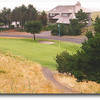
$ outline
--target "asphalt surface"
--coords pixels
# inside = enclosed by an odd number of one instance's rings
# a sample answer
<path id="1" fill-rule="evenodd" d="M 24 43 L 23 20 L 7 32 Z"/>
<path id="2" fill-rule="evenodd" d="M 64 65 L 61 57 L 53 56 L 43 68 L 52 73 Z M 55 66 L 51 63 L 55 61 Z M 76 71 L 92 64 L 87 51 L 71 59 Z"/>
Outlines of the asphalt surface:
<path id="1" fill-rule="evenodd" d="M 79 92 L 75 90 L 68 86 L 67 87 L 58 82 L 54 77 L 53 73 L 50 71 L 52 70 L 50 70 L 46 67 L 42 67 L 42 71 L 46 79 L 51 81 L 57 88 L 65 93 L 79 93 Z"/>
<path id="2" fill-rule="evenodd" d="M 45 39 L 56 40 L 65 41 L 72 42 L 80 44 L 80 43 L 84 42 L 85 38 L 73 38 L 69 37 L 71 38 L 67 37 L 63 38 L 63 37 L 56 36 L 52 36 L 50 33 L 50 31 L 45 31 L 47 32 L 43 32 L 39 34 L 36 34 L 36 38 Z M 5 34 L 0 34 L 0 37 L 13 37 L 26 38 L 30 38 L 34 37 L 30 34 L 28 35 L 29 34 L 22 35 L 18 35 L 14 34 L 16 35 L 11 34 L 3 33 Z"/>

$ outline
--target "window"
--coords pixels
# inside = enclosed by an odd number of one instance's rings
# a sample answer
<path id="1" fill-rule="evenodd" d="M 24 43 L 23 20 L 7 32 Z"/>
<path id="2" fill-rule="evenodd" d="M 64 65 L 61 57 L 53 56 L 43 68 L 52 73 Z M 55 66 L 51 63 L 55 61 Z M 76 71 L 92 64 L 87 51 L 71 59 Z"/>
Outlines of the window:
<path id="1" fill-rule="evenodd" d="M 53 13 L 48 14 L 51 16 L 55 16 L 55 14 Z"/>
<path id="2" fill-rule="evenodd" d="M 66 13 L 62 13 L 62 16 L 67 17 L 68 17 L 68 14 Z"/>
<path id="3" fill-rule="evenodd" d="M 71 13 L 62 13 L 62 16 L 65 17 L 70 17 Z"/>

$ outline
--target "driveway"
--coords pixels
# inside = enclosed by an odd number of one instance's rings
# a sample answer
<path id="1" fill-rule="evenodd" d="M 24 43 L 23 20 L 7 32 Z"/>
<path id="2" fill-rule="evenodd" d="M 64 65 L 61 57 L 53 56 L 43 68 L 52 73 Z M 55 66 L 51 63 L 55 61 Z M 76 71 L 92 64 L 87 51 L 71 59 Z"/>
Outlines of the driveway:
<path id="1" fill-rule="evenodd" d="M 79 44 L 83 42 L 85 41 L 83 40 L 87 39 L 83 36 L 61 36 L 63 37 L 56 36 L 52 36 L 50 31 L 45 31 L 43 32 L 39 33 L 41 34 L 36 34 L 36 38 L 46 39 L 55 40 L 66 41 L 70 42 L 79 43 Z M 0 37 L 13 37 L 26 38 L 32 38 L 32 34 L 24 32 L 0 32 Z"/>

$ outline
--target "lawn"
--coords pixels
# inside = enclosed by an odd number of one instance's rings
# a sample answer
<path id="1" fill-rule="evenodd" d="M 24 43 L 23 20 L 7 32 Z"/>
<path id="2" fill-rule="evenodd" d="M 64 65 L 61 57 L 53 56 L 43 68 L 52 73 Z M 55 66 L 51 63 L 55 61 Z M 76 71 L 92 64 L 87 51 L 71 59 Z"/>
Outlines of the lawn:
<path id="1" fill-rule="evenodd" d="M 9 39 L 1 38 L 0 39 L 0 50 L 4 52 L 9 52 L 13 54 L 13 55 L 20 56 L 29 60 L 40 63 L 41 65 L 49 68 L 53 70 L 55 70 L 57 65 L 55 59 L 57 54 L 58 54 L 63 51 L 67 49 L 67 51 L 71 54 L 77 53 L 76 52 L 80 47 L 81 45 L 75 43 L 65 42 L 53 41 L 56 43 L 51 45 L 47 44 L 43 44 L 39 43 L 40 40 L 38 40 L 34 41 L 31 39 L 13 39 L 7 38 Z M 41 40 L 42 41 L 43 41 L 43 39 Z"/>

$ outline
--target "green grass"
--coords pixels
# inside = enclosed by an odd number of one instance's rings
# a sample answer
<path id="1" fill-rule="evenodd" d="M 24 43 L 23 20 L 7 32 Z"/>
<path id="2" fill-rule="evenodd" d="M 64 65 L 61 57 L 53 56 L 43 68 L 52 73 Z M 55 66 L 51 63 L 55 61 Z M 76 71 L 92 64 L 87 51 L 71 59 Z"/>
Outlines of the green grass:
<path id="1" fill-rule="evenodd" d="M 39 40 L 35 41 L 31 40 L 33 39 L 7 39 L 1 38 L 0 41 L 0 50 L 4 52 L 10 52 L 14 55 L 23 57 L 29 60 L 34 61 L 39 63 L 43 66 L 47 67 L 53 70 L 57 69 L 56 68 L 56 63 L 55 58 L 56 60 L 56 55 L 67 49 L 67 51 L 71 54 L 73 54 L 77 52 L 75 51 L 79 49 L 81 45 L 73 43 L 67 42 L 60 42 L 60 47 L 59 45 L 59 41 L 53 41 L 56 43 L 51 45 L 47 44 L 42 44 L 37 41 Z"/>

